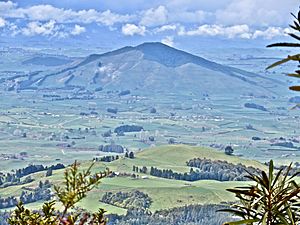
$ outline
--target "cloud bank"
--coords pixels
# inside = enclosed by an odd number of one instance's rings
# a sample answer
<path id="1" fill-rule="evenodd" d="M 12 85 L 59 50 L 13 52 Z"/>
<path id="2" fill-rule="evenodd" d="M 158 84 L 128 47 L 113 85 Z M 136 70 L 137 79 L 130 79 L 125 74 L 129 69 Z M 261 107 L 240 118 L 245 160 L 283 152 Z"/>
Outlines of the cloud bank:
<path id="1" fill-rule="evenodd" d="M 199 1 L 187 0 L 176 0 L 172 1 L 162 0 L 153 0 L 153 1 L 137 0 L 133 1 L 138 4 L 135 8 L 129 3 L 121 1 L 114 2 L 106 0 L 104 2 L 107 8 L 102 10 L 97 9 L 96 0 L 94 8 L 87 9 L 84 7 L 75 9 L 71 6 L 59 7 L 52 4 L 50 0 L 45 4 L 33 4 L 25 6 L 12 1 L 0 1 L 0 30 L 7 35 L 41 36 L 53 38 L 66 38 L 72 36 L 88 35 L 88 25 L 98 26 L 107 28 L 107 32 L 117 32 L 125 36 L 133 37 L 136 35 L 142 36 L 155 35 L 162 37 L 163 42 L 173 46 L 175 37 L 186 36 L 195 36 L 249 39 L 271 39 L 278 36 L 282 36 L 289 32 L 288 25 L 291 21 L 290 12 L 297 10 L 298 5 L 296 0 L 276 1 L 276 5 L 273 0 L 225 0 L 219 1 L 203 0 Z M 116 3 L 123 4 L 123 11 L 113 10 L 120 8 Z M 85 5 L 84 1 L 78 0 L 78 5 L 81 1 L 83 6 Z M 136 8 L 139 10 L 132 10 Z"/>

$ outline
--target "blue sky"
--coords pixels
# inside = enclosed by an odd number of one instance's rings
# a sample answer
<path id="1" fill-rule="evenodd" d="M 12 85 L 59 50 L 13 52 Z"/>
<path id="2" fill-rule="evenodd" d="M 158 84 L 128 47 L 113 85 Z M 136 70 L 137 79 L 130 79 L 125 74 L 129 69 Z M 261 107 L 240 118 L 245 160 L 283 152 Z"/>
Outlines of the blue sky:
<path id="1" fill-rule="evenodd" d="M 243 42 L 251 40 L 254 42 L 262 40 L 268 41 L 284 37 L 289 30 L 288 25 L 292 20 L 289 12 L 297 12 L 299 5 L 299 0 L 159 0 L 82 0 L 20 0 L 16 1 L 0 1 L 0 23 L 1 41 L 12 39 L 58 41 L 63 42 L 78 41 L 92 44 L 96 40 L 106 45 L 116 43 L 120 40 L 127 43 L 136 43 L 146 41 L 160 41 L 172 46 L 182 45 L 189 40 L 223 40 Z"/>

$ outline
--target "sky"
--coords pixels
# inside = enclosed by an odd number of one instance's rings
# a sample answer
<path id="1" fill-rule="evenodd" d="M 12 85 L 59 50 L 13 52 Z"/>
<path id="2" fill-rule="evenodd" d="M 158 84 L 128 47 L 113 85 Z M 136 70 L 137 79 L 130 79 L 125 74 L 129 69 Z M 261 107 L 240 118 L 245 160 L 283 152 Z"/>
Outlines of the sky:
<path id="1" fill-rule="evenodd" d="M 172 46 L 187 45 L 191 42 L 212 41 L 216 43 L 224 42 L 233 43 L 257 43 L 271 41 L 285 37 L 287 33 L 291 31 L 288 25 L 292 22 L 291 12 L 297 13 L 299 6 L 299 0 L 159 0 L 50 0 L 17 0 L 13 1 L 0 1 L 0 42 L 19 41 L 23 43 L 37 42 L 52 43 L 84 43 L 88 45 L 106 46 L 113 47 L 119 45 L 149 41 L 158 41 Z"/>

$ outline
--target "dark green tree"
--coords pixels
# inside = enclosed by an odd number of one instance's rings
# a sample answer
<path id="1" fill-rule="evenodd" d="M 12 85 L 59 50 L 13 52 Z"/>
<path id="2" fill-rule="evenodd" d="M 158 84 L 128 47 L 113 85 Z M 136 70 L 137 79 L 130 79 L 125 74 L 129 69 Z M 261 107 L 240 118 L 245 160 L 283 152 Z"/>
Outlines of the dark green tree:
<path id="1" fill-rule="evenodd" d="M 52 176 L 53 172 L 53 170 L 52 169 L 48 169 L 46 173 L 46 177 L 51 176 Z"/>
<path id="2" fill-rule="evenodd" d="M 225 150 L 225 154 L 228 155 L 232 155 L 234 151 L 234 149 L 230 146 L 226 146 Z"/>
<path id="3" fill-rule="evenodd" d="M 134 157 L 134 153 L 131 151 L 129 154 L 129 158 L 133 159 Z"/>

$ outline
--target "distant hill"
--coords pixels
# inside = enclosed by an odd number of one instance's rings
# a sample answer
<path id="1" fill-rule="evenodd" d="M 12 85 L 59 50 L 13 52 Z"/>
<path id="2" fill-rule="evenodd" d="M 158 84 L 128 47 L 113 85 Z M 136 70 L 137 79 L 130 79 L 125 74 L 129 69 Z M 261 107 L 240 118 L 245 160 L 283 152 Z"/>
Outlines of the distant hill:
<path id="1" fill-rule="evenodd" d="M 21 63 L 24 65 L 39 65 L 52 67 L 53 66 L 60 66 L 65 65 L 72 62 L 72 60 L 67 58 L 48 56 L 38 56 L 30 59 L 26 60 Z"/>
<path id="2" fill-rule="evenodd" d="M 43 72 L 31 77 L 29 81 L 23 81 L 20 86 L 22 89 L 31 88 L 43 89 L 41 88 L 69 89 L 73 87 L 81 87 L 88 90 L 94 90 L 99 87 L 109 90 L 135 90 L 144 94 L 151 94 L 151 92 L 171 92 L 180 93 L 234 95 L 246 94 L 267 95 L 271 94 L 274 88 L 282 84 L 278 81 L 259 75 L 231 67 L 222 65 L 160 43 L 145 43 L 134 47 L 126 47 L 110 52 L 102 54 L 94 54 L 83 59 L 54 70 L 50 72 Z"/>

